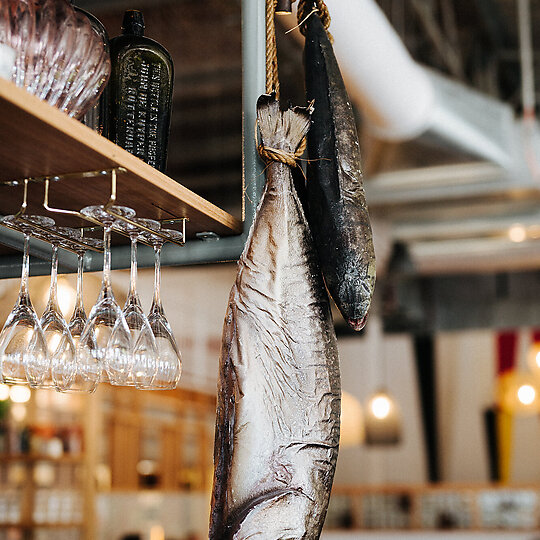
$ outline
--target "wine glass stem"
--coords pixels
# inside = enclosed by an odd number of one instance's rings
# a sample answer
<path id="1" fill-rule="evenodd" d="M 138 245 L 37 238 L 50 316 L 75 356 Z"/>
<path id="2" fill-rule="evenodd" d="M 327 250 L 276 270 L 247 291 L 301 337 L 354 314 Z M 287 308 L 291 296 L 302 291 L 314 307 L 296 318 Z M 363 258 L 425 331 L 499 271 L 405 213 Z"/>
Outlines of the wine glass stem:
<path id="1" fill-rule="evenodd" d="M 134 297 L 136 294 L 137 270 L 137 240 L 136 236 L 131 237 L 131 261 L 130 282 L 130 286 L 129 297 Z"/>
<path id="2" fill-rule="evenodd" d="M 78 264 L 77 283 L 75 312 L 79 311 L 84 310 L 83 301 L 83 282 L 84 260 L 84 254 L 79 252 L 78 257 Z"/>
<path id="3" fill-rule="evenodd" d="M 151 310 L 154 311 L 162 311 L 161 298 L 160 299 L 161 276 L 160 265 L 161 249 L 162 245 L 158 245 L 154 247 L 155 263 L 155 272 L 154 289 L 154 293 L 153 302 Z"/>
<path id="4" fill-rule="evenodd" d="M 58 247 L 54 244 L 52 250 L 51 273 L 51 281 L 49 297 L 47 308 L 48 308 L 57 306 L 57 280 L 58 258 Z"/>
<path id="5" fill-rule="evenodd" d="M 104 230 L 104 252 L 103 275 L 103 290 L 108 293 L 111 292 L 111 282 L 110 278 L 111 268 L 111 225 L 105 225 Z"/>
<path id="6" fill-rule="evenodd" d="M 20 298 L 27 298 L 28 296 L 29 263 L 29 242 L 30 238 L 29 235 L 25 234 L 24 239 L 23 257 L 20 290 L 19 295 Z"/>

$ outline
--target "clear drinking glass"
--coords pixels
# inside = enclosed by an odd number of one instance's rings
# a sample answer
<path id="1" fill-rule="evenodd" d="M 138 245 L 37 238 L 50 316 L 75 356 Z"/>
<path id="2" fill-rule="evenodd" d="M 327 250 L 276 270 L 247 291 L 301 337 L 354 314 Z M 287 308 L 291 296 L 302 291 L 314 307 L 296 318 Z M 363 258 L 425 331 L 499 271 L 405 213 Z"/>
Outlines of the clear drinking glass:
<path id="1" fill-rule="evenodd" d="M 133 365 L 133 358 L 131 354 L 130 332 L 121 309 L 115 299 L 112 289 L 110 277 L 111 267 L 111 227 L 114 222 L 114 218 L 104 210 L 103 206 L 90 206 L 82 209 L 82 213 L 100 221 L 104 226 L 104 257 L 102 286 L 100 294 L 96 303 L 91 310 L 86 326 L 81 336 L 78 348 L 82 363 L 99 362 L 105 369 L 111 384 L 116 385 L 123 385 L 128 381 Z M 115 206 L 111 210 L 126 217 L 133 217 L 135 213 L 131 208 Z M 95 338 L 95 349 L 92 342 Z"/>
<path id="2" fill-rule="evenodd" d="M 39 321 L 31 302 L 28 290 L 29 266 L 29 236 L 30 228 L 19 221 L 13 216 L 7 216 L 2 221 L 18 228 L 24 235 L 24 246 L 20 289 L 18 298 L 0 333 L 0 361 L 1 373 L 0 380 L 15 384 L 24 384 L 29 383 L 33 386 L 40 385 L 50 365 L 46 343 Z M 46 226 L 54 225 L 54 220 L 35 216 L 34 221 Z M 34 216 L 25 216 L 26 220 L 31 220 Z"/>
<path id="3" fill-rule="evenodd" d="M 160 291 L 161 285 L 161 269 L 160 264 L 162 247 L 164 243 L 163 239 L 154 235 L 145 234 L 144 238 L 153 244 L 155 257 L 155 276 L 153 300 L 148 319 L 153 332 L 157 347 L 159 359 L 155 377 L 150 386 L 140 388 L 156 390 L 175 389 L 181 374 L 181 356 L 169 323 L 166 318 L 162 304 Z M 182 240 L 182 233 L 172 230 L 162 230 L 161 232 L 174 239 Z"/>
<path id="4" fill-rule="evenodd" d="M 68 390 L 72 384 L 76 369 L 75 360 L 76 348 L 67 324 L 59 308 L 57 294 L 58 244 L 56 240 L 52 248 L 51 277 L 51 282 L 48 302 L 40 322 L 47 344 L 50 361 L 50 372 L 46 374 L 39 387 L 54 387 L 60 391 Z"/>
<path id="5" fill-rule="evenodd" d="M 142 307 L 139 296 L 136 290 L 137 272 L 137 242 L 143 231 L 135 226 L 119 220 L 114 224 L 116 228 L 129 234 L 131 242 L 131 261 L 130 288 L 123 312 L 131 334 L 131 339 L 133 359 L 133 369 L 129 379 L 125 384 L 145 388 L 150 387 L 157 371 L 158 361 L 158 354 L 157 347 L 151 327 Z M 161 224 L 155 220 L 140 218 L 133 218 L 134 221 L 152 230 L 159 230 Z"/>
<path id="6" fill-rule="evenodd" d="M 79 347 L 80 341 L 88 319 L 84 308 L 83 299 L 83 284 L 84 256 L 85 250 L 77 250 L 78 258 L 77 294 L 75 307 L 69 324 L 69 328 L 74 342 L 77 348 L 76 363 L 76 372 L 72 383 L 69 389 L 70 392 L 78 392 L 93 393 L 96 389 L 102 377 L 102 363 L 98 360 L 96 352 L 97 344 L 91 329 L 86 339 L 87 346 L 85 350 L 91 354 L 81 355 Z M 92 244 L 96 247 L 102 247 L 102 241 L 100 240 L 86 238 L 83 242 Z"/>

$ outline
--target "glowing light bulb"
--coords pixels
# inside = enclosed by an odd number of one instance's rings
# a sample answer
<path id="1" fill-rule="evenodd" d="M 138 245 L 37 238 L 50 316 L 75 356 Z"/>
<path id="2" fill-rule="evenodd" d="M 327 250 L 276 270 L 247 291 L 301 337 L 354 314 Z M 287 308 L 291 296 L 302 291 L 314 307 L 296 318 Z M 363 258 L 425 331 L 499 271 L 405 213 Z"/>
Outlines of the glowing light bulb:
<path id="1" fill-rule="evenodd" d="M 536 365 L 540 368 L 540 351 L 538 351 L 535 356 L 535 361 Z"/>
<path id="2" fill-rule="evenodd" d="M 72 286 L 63 278 L 59 278 L 57 285 L 57 295 L 59 307 L 64 317 L 68 319 L 72 312 L 75 306 L 76 298 L 76 292 Z"/>
<path id="3" fill-rule="evenodd" d="M 4 401 L 8 399 L 9 397 L 10 389 L 8 385 L 4 384 L 0 384 L 0 401 Z"/>
<path id="4" fill-rule="evenodd" d="M 31 390 L 26 386 L 12 386 L 9 392 L 10 399 L 15 403 L 19 403 L 20 404 L 28 402 L 31 396 Z"/>
<path id="5" fill-rule="evenodd" d="M 527 238 L 527 234 L 526 230 L 522 225 L 516 224 L 511 227 L 508 231 L 508 236 L 511 241 L 516 243 L 523 242 Z"/>
<path id="6" fill-rule="evenodd" d="M 389 415 L 391 408 L 391 404 L 390 400 L 387 396 L 383 395 L 379 395 L 374 397 L 371 403 L 370 407 L 373 414 L 376 418 L 380 419 L 384 419 Z"/>
<path id="7" fill-rule="evenodd" d="M 528 384 L 523 384 L 525 385 L 520 386 L 517 392 L 517 395 L 520 402 L 525 405 L 531 405 L 535 401 L 536 397 L 536 391 L 532 386 Z"/>

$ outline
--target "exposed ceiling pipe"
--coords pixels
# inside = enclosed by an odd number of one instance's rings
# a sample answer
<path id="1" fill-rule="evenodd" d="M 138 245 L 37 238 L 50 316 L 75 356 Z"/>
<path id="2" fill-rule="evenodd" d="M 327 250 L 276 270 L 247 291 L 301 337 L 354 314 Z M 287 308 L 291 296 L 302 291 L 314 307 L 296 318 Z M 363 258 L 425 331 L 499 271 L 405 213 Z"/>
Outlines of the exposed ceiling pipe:
<path id="1" fill-rule="evenodd" d="M 473 90 L 464 85 L 428 71 L 413 60 L 395 31 L 374 0 L 326 0 L 332 19 L 330 31 L 334 37 L 334 48 L 351 98 L 359 107 L 372 132 L 379 138 L 394 141 L 408 140 L 423 136 L 506 168 L 512 168 L 514 161 L 515 122 L 512 109 L 507 105 Z M 294 26 L 293 17 L 287 17 L 289 26 Z"/>

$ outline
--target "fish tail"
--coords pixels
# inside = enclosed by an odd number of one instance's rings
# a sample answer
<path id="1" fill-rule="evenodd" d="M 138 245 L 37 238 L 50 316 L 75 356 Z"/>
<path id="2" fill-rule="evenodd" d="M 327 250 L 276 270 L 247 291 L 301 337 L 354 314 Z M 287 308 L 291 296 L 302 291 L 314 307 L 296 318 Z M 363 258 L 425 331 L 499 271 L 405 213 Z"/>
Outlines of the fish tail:
<path id="1" fill-rule="evenodd" d="M 280 110 L 279 102 L 275 99 L 275 94 L 264 94 L 259 97 L 257 104 L 257 118 L 262 140 L 264 146 L 272 149 L 295 153 L 309 129 L 312 110 L 312 105 L 306 108 L 302 107 L 289 108 L 284 111 Z"/>

